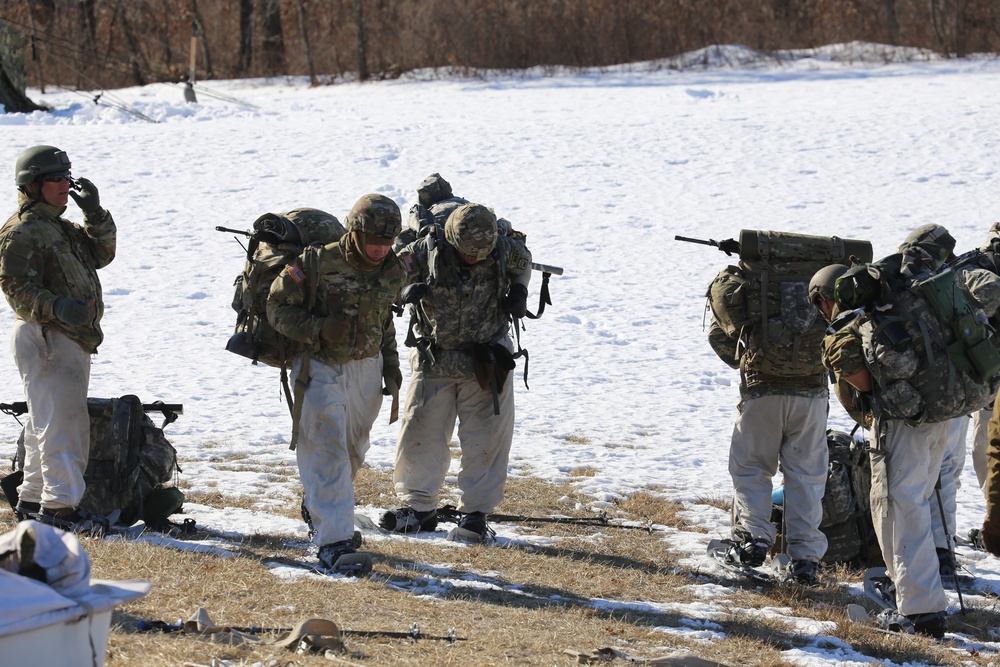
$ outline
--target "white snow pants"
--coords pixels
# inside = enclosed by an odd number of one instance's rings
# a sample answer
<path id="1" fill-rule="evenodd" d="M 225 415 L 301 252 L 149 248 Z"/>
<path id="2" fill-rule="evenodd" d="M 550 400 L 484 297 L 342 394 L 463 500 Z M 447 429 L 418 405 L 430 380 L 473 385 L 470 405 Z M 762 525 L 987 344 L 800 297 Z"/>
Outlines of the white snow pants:
<path id="1" fill-rule="evenodd" d="M 961 475 L 964 469 L 967 453 L 967 438 L 970 420 L 968 416 L 963 415 L 948 421 L 948 441 L 940 472 L 940 500 L 945 512 L 942 517 L 936 489 L 930 499 L 930 505 L 932 520 L 932 534 L 936 548 L 949 549 L 947 536 L 954 538 L 957 528 L 957 493 L 961 485 Z"/>
<path id="2" fill-rule="evenodd" d="M 395 491 L 402 504 L 418 511 L 428 511 L 437 508 L 440 490 L 452 460 L 449 445 L 457 418 L 459 441 L 462 453 L 458 481 L 461 497 L 458 509 L 464 512 L 491 512 L 503 499 L 515 417 L 513 391 L 513 372 L 509 374 L 499 397 L 499 414 L 494 414 L 492 391 L 481 388 L 474 377 L 458 379 L 425 374 L 413 350 L 411 354 L 412 374 L 402 417 L 393 478 Z"/>
<path id="3" fill-rule="evenodd" d="M 948 443 L 949 421 L 909 427 L 902 421 L 889 419 L 884 422 L 885 437 L 881 442 L 876 431 L 871 434 L 875 449 L 871 452 L 872 474 L 871 504 L 874 526 L 889 575 L 895 583 L 898 611 L 905 615 L 939 612 L 948 608 L 939 573 L 939 562 L 932 533 L 930 503 L 935 502 L 934 489 Z"/>
<path id="4" fill-rule="evenodd" d="M 979 486 L 985 497 L 986 493 L 986 483 L 988 472 L 987 452 L 989 441 L 987 426 L 993 411 L 992 406 L 973 413 L 973 441 L 971 458 Z"/>
<path id="5" fill-rule="evenodd" d="M 370 431 L 382 405 L 382 356 L 373 357 L 331 366 L 314 360 L 310 361 L 310 381 L 304 393 L 296 454 L 300 478 L 304 489 L 304 501 L 316 532 L 313 540 L 318 546 L 350 539 L 354 531 L 354 477 L 362 465 L 370 443 Z M 297 377 L 301 361 L 297 358 L 292 367 L 292 377 Z"/>
<path id="6" fill-rule="evenodd" d="M 766 395 L 744 401 L 735 425 L 730 448 L 729 469 L 734 485 L 733 510 L 733 538 L 741 540 L 740 532 L 749 533 L 752 538 L 774 544 L 777 528 L 771 523 L 772 503 L 772 480 L 780 463 L 784 478 L 784 532 L 789 558 L 820 562 L 827 549 L 827 538 L 819 529 L 823 514 L 822 503 L 827 479 L 829 456 L 826 433 L 829 399 L 778 395 Z"/>
<path id="7" fill-rule="evenodd" d="M 88 463 L 90 446 L 90 424 L 87 401 L 92 356 L 77 343 L 59 332 L 31 322 L 16 320 L 12 328 L 11 348 L 23 384 L 28 410 L 24 433 L 25 456 L 23 481 L 18 490 L 20 501 L 40 503 L 45 509 L 76 508 L 85 493 L 84 472 Z"/>

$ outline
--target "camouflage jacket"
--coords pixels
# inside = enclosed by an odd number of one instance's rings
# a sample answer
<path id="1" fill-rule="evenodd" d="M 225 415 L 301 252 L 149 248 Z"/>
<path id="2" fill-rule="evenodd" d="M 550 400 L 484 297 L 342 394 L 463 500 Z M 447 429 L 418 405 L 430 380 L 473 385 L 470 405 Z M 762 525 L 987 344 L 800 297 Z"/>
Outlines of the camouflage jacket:
<path id="1" fill-rule="evenodd" d="M 861 337 L 854 324 L 850 324 L 825 337 L 823 343 L 823 361 L 833 378 L 835 394 L 848 414 L 859 424 L 867 428 L 871 426 L 873 418 L 868 405 L 858 390 L 842 378 L 851 376 L 863 370 L 867 370 Z M 834 322 L 839 315 L 839 311 L 835 307 L 833 315 Z"/>
<path id="2" fill-rule="evenodd" d="M 110 213 L 103 209 L 85 216 L 83 226 L 60 217 L 66 209 L 41 202 L 23 210 L 32 201 L 23 193 L 19 193 L 19 211 L 10 217 L 0 230 L 0 287 L 18 319 L 36 323 L 61 331 L 90 353 L 96 352 L 104 337 L 100 325 L 104 309 L 102 290 L 97 271 L 112 262 L 116 253 L 116 226 Z M 73 297 L 91 302 L 95 315 L 94 320 L 83 325 L 69 326 L 54 316 L 53 307 L 58 297 Z"/>
<path id="3" fill-rule="evenodd" d="M 503 299 L 512 283 L 528 284 L 531 270 L 531 255 L 522 240 L 504 236 L 498 236 L 496 247 L 488 258 L 473 265 L 465 264 L 441 235 L 430 233 L 409 244 L 398 253 L 408 272 L 408 283 L 422 282 L 430 286 L 430 292 L 412 307 L 411 327 L 419 350 L 422 345 L 430 345 L 434 360 L 433 373 L 452 377 L 467 377 L 473 373 L 469 350 L 475 343 L 496 343 L 504 339 L 510 326 L 510 316 L 503 306 Z"/>
<path id="4" fill-rule="evenodd" d="M 375 357 L 381 350 L 386 368 L 399 365 L 398 355 L 391 309 L 405 280 L 405 272 L 395 255 L 390 253 L 376 270 L 369 272 L 359 271 L 345 246 L 338 241 L 319 248 L 316 302 L 311 312 L 308 307 L 310 287 L 302 256 L 283 270 L 272 284 L 267 303 L 267 320 L 280 333 L 309 347 L 313 358 L 329 365 L 339 365 L 351 360 Z M 328 314 L 345 315 L 347 324 L 342 340 L 325 341 L 320 334 L 323 322 Z"/>

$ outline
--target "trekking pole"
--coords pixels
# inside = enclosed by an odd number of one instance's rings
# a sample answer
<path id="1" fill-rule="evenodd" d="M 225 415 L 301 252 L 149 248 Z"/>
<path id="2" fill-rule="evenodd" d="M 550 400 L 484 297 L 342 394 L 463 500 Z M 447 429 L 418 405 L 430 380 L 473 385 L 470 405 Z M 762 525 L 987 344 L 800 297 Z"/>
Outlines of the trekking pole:
<path id="1" fill-rule="evenodd" d="M 964 605 L 958 573 L 958 567 L 952 538 L 949 532 L 941 494 L 941 476 L 940 472 L 935 487 L 935 493 L 941 518 L 942 526 L 947 542 L 953 572 L 952 576 L 954 583 L 960 606 L 960 613 L 967 613 Z"/>

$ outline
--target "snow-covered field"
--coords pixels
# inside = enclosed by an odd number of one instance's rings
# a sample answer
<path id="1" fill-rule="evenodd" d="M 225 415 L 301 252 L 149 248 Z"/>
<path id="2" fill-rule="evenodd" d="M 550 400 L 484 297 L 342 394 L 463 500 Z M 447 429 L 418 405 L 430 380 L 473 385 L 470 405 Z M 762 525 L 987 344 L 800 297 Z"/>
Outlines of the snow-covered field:
<path id="1" fill-rule="evenodd" d="M 724 66 L 678 72 L 642 65 L 591 72 L 436 80 L 432 77 L 310 88 L 303 78 L 210 82 L 195 104 L 184 104 L 181 88 L 166 84 L 111 91 L 100 100 L 119 102 L 159 122 L 152 123 L 70 92 L 29 90 L 29 96 L 54 108 L 52 113 L 0 115 L 0 159 L 12 177 L 14 160 L 29 145 L 51 143 L 70 153 L 74 174 L 92 179 L 119 226 L 118 258 L 100 274 L 106 292 L 105 343 L 94 361 L 91 396 L 126 394 L 184 404 L 184 415 L 167 430 L 193 489 L 268 496 L 281 506 L 296 501 L 290 484 L 266 474 L 266 465 L 295 462 L 287 444 L 291 424 L 274 368 L 257 367 L 223 349 L 233 327 L 232 285 L 245 256 L 232 235 L 214 231 L 216 225 L 246 229 L 259 214 L 310 205 L 343 217 L 360 194 L 377 191 L 393 198 L 406 214 L 422 178 L 439 171 L 461 196 L 490 206 L 526 233 L 535 261 L 565 268 L 551 280 L 552 305 L 520 337 L 530 354 L 530 391 L 519 385 L 511 472 L 567 482 L 573 469 L 591 467 L 597 474 L 572 479 L 599 504 L 647 487 L 682 502 L 728 494 L 727 451 L 738 398 L 738 376 L 714 356 L 703 333 L 705 288 L 728 259 L 713 248 L 676 242 L 674 234 L 725 240 L 746 227 L 870 239 L 877 257 L 890 253 L 911 229 L 931 221 L 947 226 L 963 250 L 978 246 L 997 217 L 1000 63 L 994 59 L 845 64 L 819 51 L 811 57 L 739 68 Z M 267 514 L 187 507 L 198 522 L 221 530 L 304 535 L 304 526 Z M 984 503 L 969 464 L 959 496 L 959 533 L 981 523 Z M 787 655 L 804 666 L 869 660 L 843 644 L 818 642 L 816 649 Z M 367 460 L 375 469 L 392 467 L 396 433 L 384 405 Z M 0 356 L 0 402 L 23 400 L 18 376 L 9 353 Z M 718 537 L 728 532 L 725 512 L 697 504 L 690 515 Z M 1000 562 L 963 550 L 962 559 L 1000 587 Z M 215 463 L 240 455 L 262 462 L 261 472 L 222 472 Z M 676 548 L 700 559 L 706 535 L 673 534 Z M 0 421 L 0 451 L 12 451 L 20 426 L 7 417 Z M 0 192 L 0 211 L 14 212 L 16 196 L 12 178 Z M 834 400 L 830 426 L 849 431 L 849 420 Z M 528 305 L 534 311 L 541 275 L 534 274 Z M 6 307 L 0 314 L 0 331 L 8 332 L 14 317 Z M 707 618 L 706 603 L 692 600 L 692 618 Z M 244 105 L 209 96 L 213 90 L 249 103 Z M 516 538 L 516 528 L 501 527 L 500 537 Z M 406 320 L 396 319 L 401 346 Z"/>

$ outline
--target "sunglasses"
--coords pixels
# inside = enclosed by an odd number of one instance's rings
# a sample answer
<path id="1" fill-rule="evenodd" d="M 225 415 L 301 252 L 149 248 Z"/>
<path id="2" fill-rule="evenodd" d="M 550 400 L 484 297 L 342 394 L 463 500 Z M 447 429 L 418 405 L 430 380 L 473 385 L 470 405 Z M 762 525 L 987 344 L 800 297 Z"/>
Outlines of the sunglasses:
<path id="1" fill-rule="evenodd" d="M 59 172 L 45 175 L 40 179 L 44 182 L 53 183 L 60 183 L 64 181 L 68 181 L 72 182 L 70 172 Z"/>

